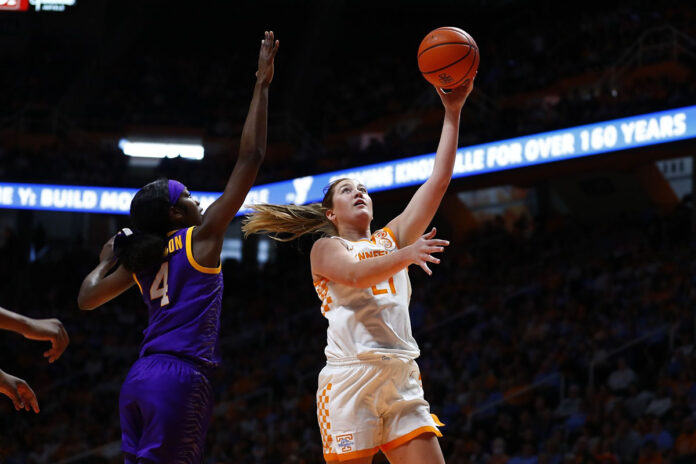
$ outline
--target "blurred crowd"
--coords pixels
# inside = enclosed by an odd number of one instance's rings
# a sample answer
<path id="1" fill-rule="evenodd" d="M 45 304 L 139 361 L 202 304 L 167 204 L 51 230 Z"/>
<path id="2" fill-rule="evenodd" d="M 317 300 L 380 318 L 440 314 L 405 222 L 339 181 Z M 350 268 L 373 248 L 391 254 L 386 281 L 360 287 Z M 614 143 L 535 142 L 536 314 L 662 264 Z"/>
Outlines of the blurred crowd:
<path id="1" fill-rule="evenodd" d="M 6 144 L 0 153 L 2 178 L 31 182 L 73 182 L 83 184 L 130 186 L 135 177 L 115 142 L 130 131 L 167 129 L 197 134 L 209 143 L 209 157 L 197 163 L 180 160 L 163 162 L 155 171 L 173 176 L 186 172 L 194 189 L 207 190 L 221 189 L 236 155 L 237 143 L 252 91 L 251 71 L 257 50 L 253 47 L 229 47 L 222 30 L 212 26 L 205 32 L 206 50 L 178 35 L 164 41 L 155 38 L 169 34 L 176 19 L 134 28 L 133 37 L 119 42 L 114 58 L 80 43 L 67 57 L 61 42 L 45 31 L 27 46 L 32 50 L 5 58 L 20 75 L 3 75 L 8 92 L 0 96 L 0 127 L 62 134 L 51 145 Z M 509 2 L 503 14 L 495 7 L 482 8 L 465 28 L 477 39 L 482 55 L 476 89 L 463 113 L 460 144 L 467 145 L 692 104 L 696 98 L 694 59 L 696 52 L 695 10 L 683 2 L 620 1 L 602 5 L 601 13 L 562 8 L 553 2 L 529 9 L 523 2 Z M 258 178 L 264 183 L 435 151 L 443 115 L 437 94 L 418 73 L 412 52 L 377 53 L 369 33 L 344 40 L 337 36 L 357 21 L 367 30 L 379 28 L 383 18 L 359 5 L 341 10 L 343 22 L 327 21 L 325 28 L 337 28 L 313 56 L 307 48 L 297 49 L 296 43 L 308 39 L 296 31 L 286 31 L 286 46 L 278 57 L 278 76 L 271 90 L 268 159 Z M 405 22 L 416 6 L 403 5 L 393 13 Z M 309 74 L 303 60 L 323 63 Z M 95 144 L 94 134 L 112 135 Z M 103 54 L 90 66 L 91 53 Z M 26 54 L 38 57 L 28 62 Z"/>
<path id="2" fill-rule="evenodd" d="M 521 216 L 512 229 L 495 219 L 455 244 L 431 277 L 412 268 L 411 319 L 423 355 L 418 360 L 431 410 L 446 424 L 441 442 L 448 464 L 685 463 L 696 460 L 696 353 L 694 349 L 695 267 L 690 204 L 684 203 L 667 217 L 648 213 L 580 224 L 573 217 L 532 218 Z M 74 301 L 81 279 L 97 259 L 96 251 L 74 246 L 20 246 L 9 232 L 1 249 L 3 268 L 0 296 L 3 305 L 36 317 L 61 317 L 73 341 L 59 362 L 49 366 L 40 359 L 43 348 L 8 333 L 0 334 L 0 352 L 16 354 L 3 359 L 3 369 L 27 379 L 38 393 L 42 410 L 38 416 L 13 412 L 10 400 L 0 401 L 0 460 L 4 463 L 119 463 L 118 389 L 136 355 L 147 313 L 135 289 L 95 312 L 79 312 Z M 323 367 L 326 323 L 319 310 L 308 267 L 309 243 L 275 246 L 275 258 L 265 265 L 227 260 L 223 266 L 226 287 L 221 331 L 223 365 L 214 375 L 217 409 L 208 437 L 208 463 L 322 463 L 314 397 L 318 371 Z M 12 256 L 20 250 L 48 250 L 31 256 Z"/>

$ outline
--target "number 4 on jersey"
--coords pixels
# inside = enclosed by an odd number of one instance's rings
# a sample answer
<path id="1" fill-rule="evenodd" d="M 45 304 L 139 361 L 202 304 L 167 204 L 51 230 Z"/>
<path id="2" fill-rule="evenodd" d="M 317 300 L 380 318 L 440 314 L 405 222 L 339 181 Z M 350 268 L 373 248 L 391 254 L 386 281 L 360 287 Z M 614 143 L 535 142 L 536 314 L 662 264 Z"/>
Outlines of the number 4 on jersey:
<path id="1" fill-rule="evenodd" d="M 161 298 L 161 306 L 169 305 L 168 290 L 168 261 L 163 262 L 150 287 L 150 301 Z"/>

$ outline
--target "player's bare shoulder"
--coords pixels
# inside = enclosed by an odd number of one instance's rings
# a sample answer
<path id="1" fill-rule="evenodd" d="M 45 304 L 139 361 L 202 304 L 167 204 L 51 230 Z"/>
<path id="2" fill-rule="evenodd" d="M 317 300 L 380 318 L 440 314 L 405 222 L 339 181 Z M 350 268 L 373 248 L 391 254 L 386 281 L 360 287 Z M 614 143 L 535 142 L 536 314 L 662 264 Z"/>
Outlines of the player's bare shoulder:
<path id="1" fill-rule="evenodd" d="M 310 253 L 310 257 L 317 254 L 323 254 L 327 252 L 332 253 L 338 251 L 352 251 L 352 246 L 345 240 L 343 240 L 338 237 L 330 237 L 326 236 L 315 241 L 313 245 Z"/>
<path id="2" fill-rule="evenodd" d="M 313 279 L 317 280 L 323 277 L 322 270 L 329 266 L 333 265 L 350 256 L 349 249 L 350 245 L 345 241 L 335 237 L 323 237 L 314 242 L 310 252 L 310 261 Z"/>

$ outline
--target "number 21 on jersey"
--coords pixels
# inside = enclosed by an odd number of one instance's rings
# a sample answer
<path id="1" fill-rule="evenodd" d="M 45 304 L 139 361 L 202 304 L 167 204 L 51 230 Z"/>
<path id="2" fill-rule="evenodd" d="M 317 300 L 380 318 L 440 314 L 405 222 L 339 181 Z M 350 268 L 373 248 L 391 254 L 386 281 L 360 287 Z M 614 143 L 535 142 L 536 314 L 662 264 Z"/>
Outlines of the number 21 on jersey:
<path id="1" fill-rule="evenodd" d="M 152 301 L 161 298 L 161 302 L 160 306 L 165 306 L 169 304 L 168 291 L 168 261 L 163 262 L 152 283 L 150 289 L 150 300 Z"/>

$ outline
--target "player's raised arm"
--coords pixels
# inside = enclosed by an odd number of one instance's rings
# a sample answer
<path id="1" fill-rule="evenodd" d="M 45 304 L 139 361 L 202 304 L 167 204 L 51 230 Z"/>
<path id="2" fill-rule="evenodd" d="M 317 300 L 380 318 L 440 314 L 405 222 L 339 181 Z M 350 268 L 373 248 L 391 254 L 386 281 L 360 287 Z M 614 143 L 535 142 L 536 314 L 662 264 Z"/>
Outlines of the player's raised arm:
<path id="1" fill-rule="evenodd" d="M 253 95 L 241 136 L 239 156 L 222 194 L 206 211 L 202 223 L 194 232 L 194 253 L 199 262 L 214 266 L 219 258 L 225 231 L 243 203 L 248 192 L 254 183 L 260 166 L 265 156 L 267 141 L 267 125 L 268 89 L 274 75 L 274 59 L 279 46 L 279 41 L 275 40 L 273 31 L 267 31 L 261 45 Z"/>
<path id="2" fill-rule="evenodd" d="M 367 260 L 356 261 L 339 241 L 331 238 L 323 238 L 314 243 L 310 255 L 311 265 L 314 281 L 325 278 L 331 281 L 354 287 L 365 288 L 375 285 L 386 280 L 402 269 L 412 264 L 420 266 L 428 275 L 432 274 L 427 262 L 439 264 L 440 260 L 431 254 L 443 252 L 445 246 L 449 245 L 448 241 L 434 238 L 437 229 L 433 228 L 429 233 L 424 235 L 410 245 L 388 254 Z"/>
<path id="3" fill-rule="evenodd" d="M 456 88 L 447 94 L 437 86 L 436 88 L 445 109 L 445 114 L 440 139 L 437 150 L 432 174 L 416 192 L 402 213 L 391 221 L 387 226 L 395 233 L 399 247 L 405 247 L 417 240 L 423 234 L 433 218 L 450 183 L 456 157 L 461 109 L 473 88 L 473 79 L 468 85 Z"/>

